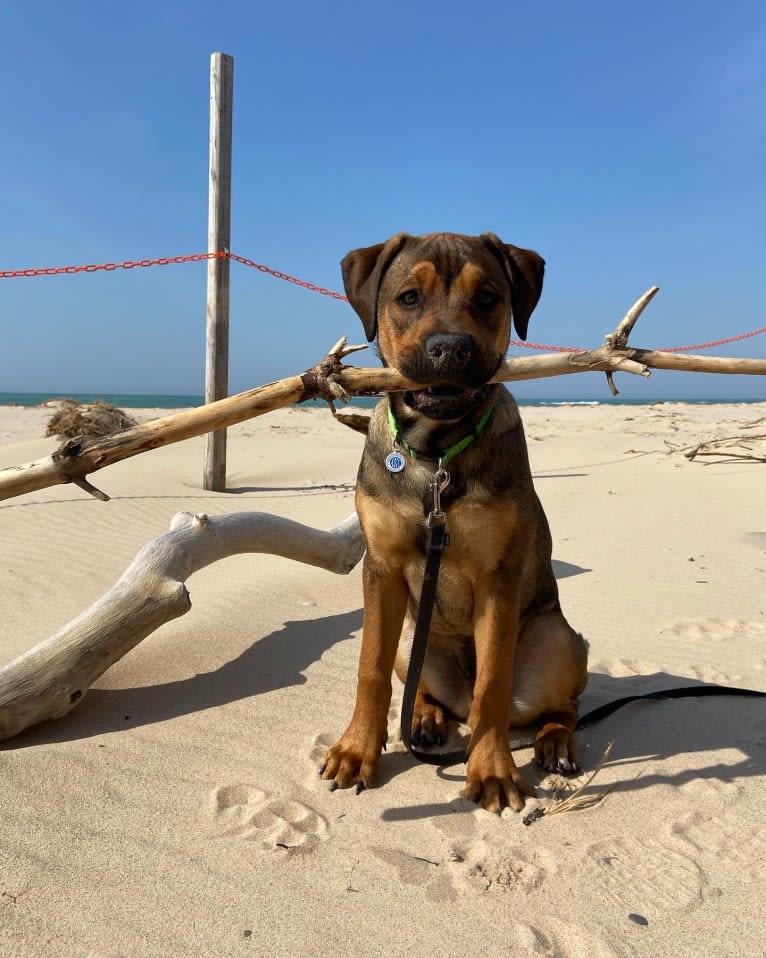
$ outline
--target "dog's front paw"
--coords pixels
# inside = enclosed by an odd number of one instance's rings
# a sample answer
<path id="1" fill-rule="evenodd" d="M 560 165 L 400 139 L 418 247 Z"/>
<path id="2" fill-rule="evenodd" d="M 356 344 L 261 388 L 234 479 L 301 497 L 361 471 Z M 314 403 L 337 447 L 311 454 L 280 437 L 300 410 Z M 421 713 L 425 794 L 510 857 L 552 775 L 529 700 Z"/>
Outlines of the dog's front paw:
<path id="1" fill-rule="evenodd" d="M 324 763 L 320 769 L 322 779 L 330 781 L 330 789 L 347 788 L 355 785 L 358 793 L 377 784 L 380 755 L 384 743 L 380 740 L 357 734 L 351 728 L 328 750 Z"/>
<path id="2" fill-rule="evenodd" d="M 462 795 L 469 800 L 481 805 L 490 812 L 500 813 L 506 805 L 518 812 L 524 807 L 524 796 L 535 797 L 535 791 L 527 782 L 516 766 L 507 741 L 499 740 L 494 745 L 485 739 L 471 750 L 467 768 L 467 783 Z"/>

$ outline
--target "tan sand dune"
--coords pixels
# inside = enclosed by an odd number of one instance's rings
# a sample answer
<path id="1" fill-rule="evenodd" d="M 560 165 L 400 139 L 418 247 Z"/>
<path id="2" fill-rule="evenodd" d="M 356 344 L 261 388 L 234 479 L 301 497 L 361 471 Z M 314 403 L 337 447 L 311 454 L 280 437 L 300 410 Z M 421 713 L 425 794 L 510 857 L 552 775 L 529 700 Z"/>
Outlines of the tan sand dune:
<path id="1" fill-rule="evenodd" d="M 396 682 L 380 789 L 330 792 L 317 774 L 324 750 L 343 730 L 352 709 L 362 616 L 360 569 L 345 577 L 262 554 L 225 559 L 189 580 L 193 610 L 157 631 L 102 677 L 70 716 L 0 744 L 0 956 L 83 958 L 258 955 L 467 956 L 753 956 L 765 954 L 766 820 L 766 703 L 734 697 L 634 704 L 580 734 L 586 778 L 612 740 L 612 755 L 588 791 L 616 787 L 600 805 L 523 824 L 524 813 L 494 816 L 459 798 L 464 768 L 420 766 L 404 752 L 396 734 L 402 687 Z M 536 485 L 552 526 L 556 569 L 567 618 L 591 641 L 590 678 L 584 709 L 626 695 L 698 681 L 766 688 L 766 464 L 690 461 L 672 449 L 766 424 L 766 405 L 665 406 L 528 408 L 523 410 Z M 60 486 L 0 503 L 0 665 L 49 635 L 107 591 L 146 542 L 165 531 L 174 512 L 268 511 L 326 529 L 350 514 L 362 438 L 318 409 L 288 409 L 230 430 L 229 494 L 202 492 L 202 440 L 193 440 L 131 459 L 102 471 L 98 483 L 113 499 L 101 504 L 74 487 Z M 48 410 L 1 407 L 0 468 L 40 458 L 56 444 L 42 435 Z M 539 792 L 524 812 L 551 805 L 564 783 L 535 769 L 528 749 L 516 758 Z"/>

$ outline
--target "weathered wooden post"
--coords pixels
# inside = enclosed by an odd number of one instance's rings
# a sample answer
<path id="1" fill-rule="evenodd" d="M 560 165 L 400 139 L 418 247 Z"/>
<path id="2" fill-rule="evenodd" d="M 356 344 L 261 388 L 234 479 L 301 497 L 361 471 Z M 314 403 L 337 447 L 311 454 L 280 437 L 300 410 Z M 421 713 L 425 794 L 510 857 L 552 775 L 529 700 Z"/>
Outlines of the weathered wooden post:
<path id="1" fill-rule="evenodd" d="M 233 76 L 233 57 L 222 53 L 213 53 L 211 57 L 210 103 L 209 204 L 208 253 L 230 249 Z M 205 401 L 209 403 L 225 398 L 228 394 L 229 320 L 229 285 L 230 261 L 225 256 L 208 260 Z M 226 430 L 222 429 L 206 435 L 203 487 L 208 490 L 224 491 L 226 482 Z"/>

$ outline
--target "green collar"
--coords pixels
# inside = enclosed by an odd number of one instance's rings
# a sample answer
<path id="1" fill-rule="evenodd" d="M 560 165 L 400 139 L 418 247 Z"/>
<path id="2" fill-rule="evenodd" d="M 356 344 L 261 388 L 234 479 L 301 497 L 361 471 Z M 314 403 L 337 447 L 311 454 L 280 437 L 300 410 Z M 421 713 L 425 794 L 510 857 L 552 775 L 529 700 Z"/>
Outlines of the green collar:
<path id="1" fill-rule="evenodd" d="M 438 457 L 441 467 L 445 468 L 450 461 L 463 451 L 479 436 L 486 426 L 494 409 L 493 404 L 481 418 L 473 431 L 445 450 L 440 453 Z M 396 443 L 400 445 L 415 459 L 426 457 L 408 445 L 405 440 L 401 438 L 393 412 L 389 403 L 387 411 L 390 430 Z"/>

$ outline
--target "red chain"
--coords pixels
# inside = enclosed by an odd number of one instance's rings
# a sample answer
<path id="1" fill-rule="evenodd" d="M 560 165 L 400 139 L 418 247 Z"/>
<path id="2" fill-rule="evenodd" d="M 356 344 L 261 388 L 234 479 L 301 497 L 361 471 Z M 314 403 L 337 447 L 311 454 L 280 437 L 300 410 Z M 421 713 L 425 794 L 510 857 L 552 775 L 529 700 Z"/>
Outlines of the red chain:
<path id="1" fill-rule="evenodd" d="M 527 342 L 518 340 L 511 338 L 509 342 L 510 346 L 549 352 L 573 353 L 580 352 L 587 351 L 581 347 L 567 347 Z"/>
<path id="2" fill-rule="evenodd" d="M 687 351 L 693 351 L 715 347 L 747 339 L 761 334 L 766 333 L 766 326 L 752 331 L 714 341 L 686 346 L 668 347 L 656 351 L 675 353 Z"/>
<path id="3" fill-rule="evenodd" d="M 131 269 L 137 267 L 145 267 L 193 262 L 219 258 L 227 258 L 229 254 L 225 250 L 209 253 L 165 258 L 145 259 L 137 261 L 125 261 L 121 263 L 90 264 L 86 265 L 48 268 L 38 268 L 9 271 L 0 271 L 0 279 L 25 277 L 48 276 L 86 272 L 91 273 L 99 271 L 111 271 L 119 269 Z"/>
<path id="4" fill-rule="evenodd" d="M 321 287 L 224 250 L 213 252 L 115 263 L 93 264 L 73 266 L 0 271 L 0 279 L 59 275 L 63 274 L 88 273 L 145 267 L 170 265 L 219 259 L 228 259 L 306 289 L 340 301 L 348 302 L 347 297 L 341 293 Z M 706 349 L 739 341 L 766 333 L 766 326 L 752 331 L 726 338 L 704 343 L 686 346 L 668 347 L 657 351 L 674 353 Z M 567 347 L 525 342 L 511 338 L 510 345 L 517 347 L 552 352 L 585 352 L 582 348 Z"/>
<path id="5" fill-rule="evenodd" d="M 255 269 L 314 292 L 327 296 L 340 301 L 348 302 L 347 297 L 340 293 L 320 287 L 295 277 L 270 268 L 264 265 L 229 252 L 228 258 L 248 267 Z"/>

